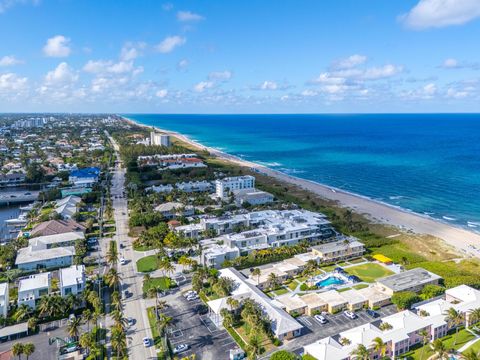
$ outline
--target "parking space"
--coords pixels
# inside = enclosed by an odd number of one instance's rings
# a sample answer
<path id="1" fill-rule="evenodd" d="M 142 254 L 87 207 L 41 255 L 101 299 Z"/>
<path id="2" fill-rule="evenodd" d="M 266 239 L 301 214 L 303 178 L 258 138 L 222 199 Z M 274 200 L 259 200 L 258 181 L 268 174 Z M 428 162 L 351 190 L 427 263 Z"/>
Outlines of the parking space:
<path id="1" fill-rule="evenodd" d="M 170 334 L 169 339 L 173 347 L 183 344 L 187 344 L 190 348 L 186 351 L 182 352 L 182 356 L 187 356 L 192 354 L 196 354 L 196 359 L 207 360 L 228 359 L 229 350 L 237 347 L 236 343 L 225 330 L 217 328 L 207 314 L 199 315 L 196 311 L 197 307 L 203 303 L 199 300 L 187 301 L 181 294 L 177 293 L 172 301 L 167 302 L 171 305 L 164 311 L 167 316 L 173 317 L 172 325 L 169 330 Z"/>

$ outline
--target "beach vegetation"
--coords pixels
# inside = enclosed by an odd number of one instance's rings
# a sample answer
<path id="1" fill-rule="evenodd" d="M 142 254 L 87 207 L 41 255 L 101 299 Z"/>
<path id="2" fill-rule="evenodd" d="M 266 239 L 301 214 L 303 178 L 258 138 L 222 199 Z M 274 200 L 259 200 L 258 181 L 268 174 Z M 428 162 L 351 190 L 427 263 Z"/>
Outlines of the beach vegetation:
<path id="1" fill-rule="evenodd" d="M 399 311 L 404 310 L 410 309 L 412 305 L 422 299 L 415 293 L 410 291 L 404 291 L 402 292 L 398 292 L 393 295 L 391 299 L 392 303 L 396 305 Z"/>

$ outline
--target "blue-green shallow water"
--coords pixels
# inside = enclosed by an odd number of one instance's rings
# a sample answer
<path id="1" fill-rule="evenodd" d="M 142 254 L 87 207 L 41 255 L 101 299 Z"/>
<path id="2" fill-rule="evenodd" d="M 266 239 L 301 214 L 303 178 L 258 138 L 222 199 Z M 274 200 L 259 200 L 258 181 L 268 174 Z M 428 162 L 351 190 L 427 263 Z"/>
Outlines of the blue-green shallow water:
<path id="1" fill-rule="evenodd" d="M 480 231 L 480 114 L 464 114 L 312 115 L 130 115 L 125 116 L 141 123 L 179 132 L 205 145 L 217 148 L 250 161 L 254 161 L 286 173 L 339 188 L 465 227 L 476 231 Z"/>

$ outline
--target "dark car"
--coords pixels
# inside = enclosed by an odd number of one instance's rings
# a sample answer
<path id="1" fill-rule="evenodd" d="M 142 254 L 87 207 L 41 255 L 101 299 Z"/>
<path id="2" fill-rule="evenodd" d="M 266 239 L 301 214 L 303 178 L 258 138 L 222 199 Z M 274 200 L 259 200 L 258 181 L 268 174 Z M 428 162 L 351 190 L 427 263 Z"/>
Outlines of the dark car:
<path id="1" fill-rule="evenodd" d="M 201 304 L 199 305 L 195 308 L 195 312 L 200 315 L 203 315 L 208 313 L 208 307 L 205 305 Z"/>
<path id="2" fill-rule="evenodd" d="M 375 311 L 371 309 L 367 309 L 366 311 L 368 315 L 374 318 L 379 317 L 379 314 Z"/>

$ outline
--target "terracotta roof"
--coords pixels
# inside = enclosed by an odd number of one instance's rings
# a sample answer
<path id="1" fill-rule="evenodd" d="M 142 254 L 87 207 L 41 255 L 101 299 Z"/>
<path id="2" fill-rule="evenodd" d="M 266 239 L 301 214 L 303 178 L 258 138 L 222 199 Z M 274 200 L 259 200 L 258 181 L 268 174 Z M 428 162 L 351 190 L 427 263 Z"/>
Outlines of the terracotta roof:
<path id="1" fill-rule="evenodd" d="M 70 232 L 85 232 L 86 227 L 80 224 L 75 221 L 70 219 L 71 220 L 52 220 L 41 223 L 35 226 L 30 232 L 30 237 L 52 235 L 65 233 Z"/>

